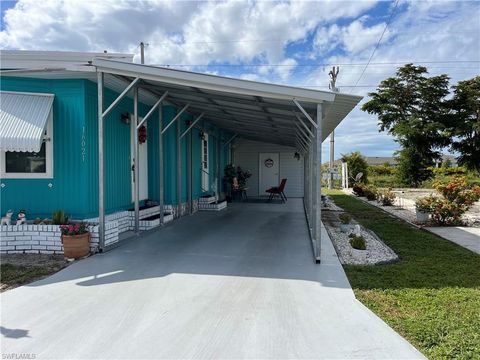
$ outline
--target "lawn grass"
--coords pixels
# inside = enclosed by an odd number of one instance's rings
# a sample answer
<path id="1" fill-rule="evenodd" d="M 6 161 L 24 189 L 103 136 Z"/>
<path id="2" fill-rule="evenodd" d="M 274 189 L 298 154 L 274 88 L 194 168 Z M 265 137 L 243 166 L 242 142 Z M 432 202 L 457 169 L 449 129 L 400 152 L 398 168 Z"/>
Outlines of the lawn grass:
<path id="1" fill-rule="evenodd" d="M 0 291 L 8 290 L 40 279 L 50 275 L 60 270 L 66 266 L 65 261 L 53 257 L 47 260 L 41 258 L 39 262 L 37 258 L 32 254 L 24 254 L 25 259 L 20 258 L 21 253 L 12 261 L 11 259 L 5 259 L 5 256 L 2 256 L 2 262 L 0 266 Z"/>
<path id="2" fill-rule="evenodd" d="M 325 190 L 324 193 L 331 195 L 336 204 L 352 215 L 362 225 L 372 230 L 399 255 L 400 261 L 394 264 L 377 266 L 344 266 L 346 272 L 357 298 L 385 321 L 430 359 L 480 359 L 480 256 L 449 241 L 430 233 L 414 227 L 372 206 L 336 190 Z"/>

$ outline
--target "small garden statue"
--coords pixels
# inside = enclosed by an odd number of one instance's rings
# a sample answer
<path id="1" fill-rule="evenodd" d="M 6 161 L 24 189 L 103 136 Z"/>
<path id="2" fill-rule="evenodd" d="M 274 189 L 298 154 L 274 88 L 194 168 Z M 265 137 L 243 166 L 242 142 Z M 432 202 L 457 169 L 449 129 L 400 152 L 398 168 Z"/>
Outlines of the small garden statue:
<path id="1" fill-rule="evenodd" d="M 16 225 L 20 225 L 25 224 L 27 223 L 26 214 L 25 210 L 20 210 L 17 216 L 17 220 Z"/>
<path id="2" fill-rule="evenodd" d="M 11 218 L 13 214 L 13 210 L 9 209 L 11 210 L 8 210 L 5 216 L 1 218 L 1 225 L 10 225 L 11 223 Z"/>

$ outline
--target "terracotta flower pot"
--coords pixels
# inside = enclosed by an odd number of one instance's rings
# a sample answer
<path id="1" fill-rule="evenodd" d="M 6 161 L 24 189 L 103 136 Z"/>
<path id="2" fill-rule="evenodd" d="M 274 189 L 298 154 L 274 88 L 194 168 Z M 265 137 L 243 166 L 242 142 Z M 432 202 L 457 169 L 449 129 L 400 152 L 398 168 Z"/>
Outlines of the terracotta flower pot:
<path id="1" fill-rule="evenodd" d="M 67 258 L 72 258 L 77 259 L 85 256 L 90 253 L 90 242 L 91 234 L 87 232 L 83 234 L 77 235 L 61 235 L 64 251 L 64 256 Z"/>

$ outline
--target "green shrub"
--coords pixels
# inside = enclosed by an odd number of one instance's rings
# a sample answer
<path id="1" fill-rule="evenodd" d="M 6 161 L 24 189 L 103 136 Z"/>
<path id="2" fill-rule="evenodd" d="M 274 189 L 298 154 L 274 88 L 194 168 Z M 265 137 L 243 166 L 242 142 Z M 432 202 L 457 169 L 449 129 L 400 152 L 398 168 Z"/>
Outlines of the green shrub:
<path id="1" fill-rule="evenodd" d="M 361 183 L 355 183 L 352 188 L 353 192 L 356 196 L 362 197 L 365 196 L 365 192 L 364 191 L 367 186 L 365 184 Z"/>
<path id="2" fill-rule="evenodd" d="M 342 162 L 346 162 L 348 165 L 348 169 L 349 177 L 352 181 L 356 181 L 356 180 L 356 176 L 360 173 L 364 174 L 358 182 L 364 183 L 368 183 L 368 165 L 365 159 L 360 152 L 353 152 L 349 154 L 342 154 L 341 158 Z"/>
<path id="3" fill-rule="evenodd" d="M 389 165 L 385 164 L 383 165 L 370 165 L 368 168 L 369 175 L 391 175 L 395 174 L 395 168 Z"/>
<path id="4" fill-rule="evenodd" d="M 367 199 L 372 201 L 377 199 L 378 193 L 378 191 L 376 187 L 372 186 L 366 186 L 364 190 L 364 194 Z"/>
<path id="5" fill-rule="evenodd" d="M 392 206 L 394 203 L 396 196 L 394 192 L 393 192 L 389 189 L 390 190 L 386 190 L 380 191 L 378 193 L 377 200 L 384 206 Z"/>
<path id="6" fill-rule="evenodd" d="M 468 171 L 467 170 L 466 168 L 462 167 L 443 167 L 435 168 L 431 167 L 433 168 L 428 168 L 436 175 L 466 175 Z"/>
<path id="7" fill-rule="evenodd" d="M 440 200 L 438 197 L 433 195 L 429 195 L 429 196 L 418 198 L 415 203 L 416 210 L 420 212 L 429 213 L 431 213 L 434 206 L 436 202 Z"/>
<path id="8" fill-rule="evenodd" d="M 52 217 L 52 224 L 57 225 L 63 225 L 68 224 L 69 217 L 67 216 L 63 210 L 57 210 L 53 212 Z"/>
<path id="9" fill-rule="evenodd" d="M 351 217 L 348 213 L 343 213 L 339 215 L 339 218 L 342 224 L 349 224 L 352 218 Z"/>
<path id="10" fill-rule="evenodd" d="M 432 221 L 439 225 L 456 225 L 461 224 L 461 217 L 474 203 L 480 199 L 480 186 L 469 186 L 469 185 L 465 177 L 455 177 L 454 179 L 447 183 L 439 181 L 435 182 L 434 185 L 435 189 L 442 195 L 443 199 L 436 198 L 436 201 L 432 202 L 430 210 Z"/>
<path id="11" fill-rule="evenodd" d="M 355 236 L 350 239 L 350 243 L 353 248 L 359 250 L 366 250 L 366 244 L 365 240 L 363 236 Z"/>

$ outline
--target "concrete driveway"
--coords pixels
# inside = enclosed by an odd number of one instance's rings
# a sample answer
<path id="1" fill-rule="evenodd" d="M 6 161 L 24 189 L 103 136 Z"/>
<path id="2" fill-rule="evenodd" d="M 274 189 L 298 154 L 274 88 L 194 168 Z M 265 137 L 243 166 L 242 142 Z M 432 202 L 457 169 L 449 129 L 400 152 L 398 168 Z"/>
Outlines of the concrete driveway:
<path id="1" fill-rule="evenodd" d="M 133 358 L 209 358 L 221 359 L 252 358 L 258 359 L 315 358 L 393 358 L 410 359 L 423 357 L 413 347 L 355 299 L 342 268 L 325 233 L 321 265 L 314 265 L 301 202 L 292 198 L 286 205 L 272 204 L 235 204 L 223 212 L 204 212 L 183 218 L 158 231 L 144 235 L 107 253 L 94 256 L 74 264 L 47 279 L 9 291 L 1 295 L 2 354 L 20 353 L 48 359 L 71 358 L 78 359 Z"/>

